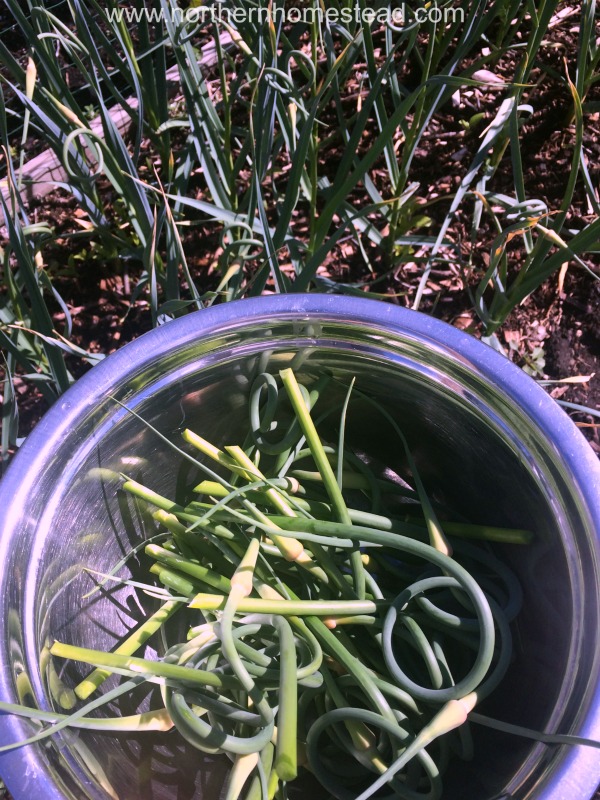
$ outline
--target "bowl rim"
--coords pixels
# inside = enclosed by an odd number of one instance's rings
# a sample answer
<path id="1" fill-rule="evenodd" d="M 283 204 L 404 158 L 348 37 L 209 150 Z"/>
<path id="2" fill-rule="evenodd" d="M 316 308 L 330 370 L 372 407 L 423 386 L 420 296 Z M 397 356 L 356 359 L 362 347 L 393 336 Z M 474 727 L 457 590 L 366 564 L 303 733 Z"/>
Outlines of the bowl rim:
<path id="1" fill-rule="evenodd" d="M 51 450 L 81 415 L 89 412 L 91 405 L 133 370 L 189 343 L 192 337 L 210 337 L 230 327 L 295 317 L 307 321 L 316 318 L 368 325 L 426 340 L 470 366 L 520 408 L 537 426 L 560 454 L 561 461 L 576 485 L 596 535 L 596 546 L 600 561 L 600 462 L 583 435 L 564 411 L 534 380 L 500 353 L 471 335 L 427 315 L 374 299 L 321 294 L 286 294 L 243 299 L 196 311 L 144 334 L 111 354 L 78 380 L 54 404 L 27 438 L 0 481 L 0 555 L 7 552 L 10 543 L 4 533 L 18 489 L 35 480 L 35 475 Z M 553 769 L 551 785 L 542 786 L 534 796 L 542 800 L 558 800 L 562 797 L 591 797 L 600 781 L 600 764 L 591 748 L 572 747 Z M 0 771 L 8 787 L 18 786 L 24 770 L 24 750 L 16 750 L 0 755 Z M 600 738 L 600 669 L 598 679 L 579 735 Z M 0 721 L 0 744 L 10 741 L 11 717 L 1 716 Z M 9 697 L 9 675 L 0 669 L 0 697 Z M 0 648 L 6 644 L 5 615 L 0 615 Z M 60 800 L 64 795 L 54 793 L 51 783 L 43 788 L 49 800 Z M 4 570 L 0 576 L 0 597 L 9 577 Z"/>

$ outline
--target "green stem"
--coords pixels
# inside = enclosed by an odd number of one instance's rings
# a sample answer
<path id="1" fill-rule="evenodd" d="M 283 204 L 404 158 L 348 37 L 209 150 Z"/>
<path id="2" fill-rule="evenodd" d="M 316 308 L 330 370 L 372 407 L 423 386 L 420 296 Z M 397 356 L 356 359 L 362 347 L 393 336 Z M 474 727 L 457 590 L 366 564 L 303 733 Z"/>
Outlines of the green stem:
<path id="1" fill-rule="evenodd" d="M 140 649 L 162 626 L 184 604 L 176 601 L 168 601 L 157 611 L 153 614 L 132 634 L 115 649 L 115 654 L 126 656 L 132 655 Z M 97 668 L 75 687 L 74 691 L 79 699 L 86 700 L 112 673 L 108 670 Z"/>
<path id="2" fill-rule="evenodd" d="M 182 572 L 205 583 L 221 592 L 226 593 L 230 592 L 231 584 L 230 579 L 210 569 L 176 554 L 157 545 L 151 544 L 145 548 L 145 553 L 166 566 L 178 571 Z"/>
<path id="3" fill-rule="evenodd" d="M 364 614 L 368 615 L 375 614 L 380 606 L 386 606 L 390 604 L 384 601 L 376 603 L 372 601 L 350 600 L 266 600 L 248 597 L 239 601 L 237 608 L 240 613 L 253 613 L 276 614 L 283 616 L 351 616 Z M 197 594 L 189 605 L 190 608 L 195 608 L 205 611 L 224 610 L 228 597 L 224 596 L 208 594 Z"/>
<path id="4" fill-rule="evenodd" d="M 148 679 L 167 679 L 186 685 L 203 687 L 207 686 L 223 689 L 239 689 L 239 681 L 234 677 L 181 666 L 160 661 L 153 661 L 136 657 L 124 656 L 113 653 L 70 645 L 55 640 L 49 652 L 54 656 L 100 667 L 116 673 L 140 676 L 144 676 Z"/>

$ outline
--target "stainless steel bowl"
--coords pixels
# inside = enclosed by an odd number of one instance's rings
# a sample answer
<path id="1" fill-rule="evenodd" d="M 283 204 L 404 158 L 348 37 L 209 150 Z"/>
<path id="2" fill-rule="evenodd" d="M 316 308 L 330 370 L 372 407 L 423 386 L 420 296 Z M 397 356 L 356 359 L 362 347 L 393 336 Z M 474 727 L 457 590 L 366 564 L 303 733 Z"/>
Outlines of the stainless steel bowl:
<path id="1" fill-rule="evenodd" d="M 530 378 L 482 343 L 436 320 L 382 303 L 338 296 L 289 295 L 241 301 L 196 313 L 144 335 L 96 367 L 61 398 L 28 438 L 0 485 L 1 564 L 0 697 L 6 701 L 36 701 L 43 709 L 52 707 L 47 659 L 39 656 L 51 638 L 110 649 L 141 616 L 144 600 L 129 588 L 82 600 L 91 583 L 83 567 L 107 571 L 133 545 L 153 533 L 152 521 L 121 495 L 109 470 L 137 476 L 167 496 L 177 492 L 182 480 L 181 459 L 110 396 L 120 399 L 173 441 L 185 425 L 218 443 L 237 442 L 244 427 L 249 386 L 256 372 L 293 365 L 299 373 L 328 369 L 340 376 L 356 376 L 358 385 L 385 405 L 406 432 L 425 483 L 438 499 L 475 522 L 533 528 L 537 541 L 529 547 L 505 546 L 502 553 L 521 577 L 527 599 L 515 632 L 517 657 L 486 710 L 499 718 L 533 728 L 600 738 L 600 569 L 600 467 L 592 451 L 570 420 Z M 67 732 L 46 744 L 27 747 L 1 756 L 0 771 L 16 800 L 117 797 L 122 799 L 219 798 L 227 763 L 192 751 L 174 732 L 161 739 Z M 600 781 L 598 752 L 584 747 L 547 747 L 473 726 L 477 756 L 472 764 L 450 772 L 444 797 L 477 800 L 503 797 L 589 800 Z M 363 414 L 349 419 L 348 436 L 353 445 L 402 470 L 402 450 L 382 421 Z M 0 718 L 0 744 L 32 735 L 34 724 L 5 715 Z M 72 664 L 59 676 L 68 686 L 82 674 Z"/>

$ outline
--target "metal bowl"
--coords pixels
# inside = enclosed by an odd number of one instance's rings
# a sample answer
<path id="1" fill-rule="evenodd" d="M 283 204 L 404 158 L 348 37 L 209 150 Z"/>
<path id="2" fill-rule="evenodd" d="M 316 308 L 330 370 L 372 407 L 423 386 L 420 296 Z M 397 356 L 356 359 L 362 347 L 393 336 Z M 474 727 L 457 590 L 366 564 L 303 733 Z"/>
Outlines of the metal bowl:
<path id="1" fill-rule="evenodd" d="M 185 425 L 217 443 L 238 442 L 245 425 L 248 391 L 254 375 L 292 365 L 299 374 L 327 369 L 342 377 L 356 376 L 358 386 L 379 400 L 396 418 L 408 438 L 425 484 L 439 501 L 475 522 L 529 528 L 537 532 L 534 545 L 498 548 L 522 579 L 526 601 L 515 630 L 517 655 L 506 678 L 488 703 L 487 714 L 532 728 L 600 738 L 600 567 L 600 465 L 586 442 L 569 419 L 532 379 L 485 345 L 443 323 L 384 303 L 338 296 L 289 295 L 240 301 L 198 312 L 153 331 L 106 359 L 59 399 L 21 448 L 0 486 L 1 564 L 0 699 L 54 707 L 48 684 L 59 677 L 68 687 L 82 675 L 75 664 L 56 676 L 43 648 L 53 639 L 110 649 L 144 613 L 143 599 L 128 588 L 83 599 L 92 584 L 84 566 L 106 572 L 135 544 L 153 533 L 153 523 L 130 502 L 125 502 L 109 472 L 132 474 L 169 497 L 178 491 L 182 459 L 112 397 L 122 401 L 174 442 Z M 175 732 L 156 738 L 63 732 L 47 743 L 11 751 L 0 758 L 0 772 L 16 800 L 117 797 L 122 799 L 219 798 L 228 762 L 192 751 Z M 600 781 L 598 753 L 586 747 L 550 747 L 474 726 L 476 759 L 469 765 L 450 771 L 443 799 L 537 798 L 589 800 Z M 349 418 L 347 437 L 354 446 L 401 471 L 402 450 L 382 421 L 365 414 Z M 25 738 L 37 729 L 31 722 L 4 715 L 0 719 L 0 744 Z"/>

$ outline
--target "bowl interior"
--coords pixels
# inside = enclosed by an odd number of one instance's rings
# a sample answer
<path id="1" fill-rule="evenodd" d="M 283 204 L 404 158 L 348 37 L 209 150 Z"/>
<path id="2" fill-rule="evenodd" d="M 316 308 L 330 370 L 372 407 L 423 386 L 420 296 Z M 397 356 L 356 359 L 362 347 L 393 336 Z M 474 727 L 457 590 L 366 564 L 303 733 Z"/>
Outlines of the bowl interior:
<path id="1" fill-rule="evenodd" d="M 218 445 L 242 442 L 247 428 L 249 390 L 257 374 L 292 365 L 300 379 L 309 381 L 326 370 L 335 378 L 318 406 L 318 415 L 339 407 L 350 379 L 355 376 L 357 389 L 380 402 L 405 432 L 425 485 L 436 502 L 452 509 L 459 520 L 532 529 L 537 536 L 531 546 L 504 545 L 496 550 L 518 574 L 525 594 L 524 607 L 514 627 L 515 656 L 505 680 L 482 709 L 489 715 L 539 730 L 570 729 L 585 704 L 597 643 L 597 621 L 586 610 L 598 601 L 588 531 L 561 461 L 534 422 L 472 367 L 440 348 L 407 335 L 392 335 L 330 323 L 307 329 L 285 320 L 270 326 L 252 324 L 200 344 L 193 343 L 116 381 L 113 394 L 165 436 L 182 447 L 181 430 L 186 426 Z M 86 671 L 74 664 L 49 663 L 44 647 L 54 639 L 110 650 L 156 603 L 136 589 L 117 587 L 85 597 L 95 583 L 84 568 L 107 572 L 132 548 L 158 531 L 152 516 L 118 489 L 122 472 L 168 497 L 181 499 L 186 487 L 201 479 L 201 472 L 164 444 L 154 431 L 110 398 L 95 398 L 38 473 L 20 518 L 14 520 L 22 544 L 13 550 L 12 647 L 42 705 L 54 706 L 48 688 L 50 678 L 71 687 Z M 149 734 L 128 737 L 88 733 L 66 733 L 43 753 L 65 797 L 176 798 L 219 799 L 229 761 L 195 752 L 175 732 L 159 739 Z M 473 725 L 476 759 L 449 771 L 443 800 L 495 798 L 507 793 L 524 799 L 549 770 L 560 752 Z M 350 404 L 346 440 L 356 452 L 401 475 L 407 473 L 403 450 L 384 418 L 357 396 Z M 141 553 L 129 563 L 133 574 L 144 574 L 147 565 Z M 335 431 L 338 421 L 333 413 L 323 419 L 323 430 Z M 142 687 L 136 699 L 152 692 Z M 127 700 L 118 709 L 127 714 Z M 314 798 L 327 796 L 314 789 Z"/>

